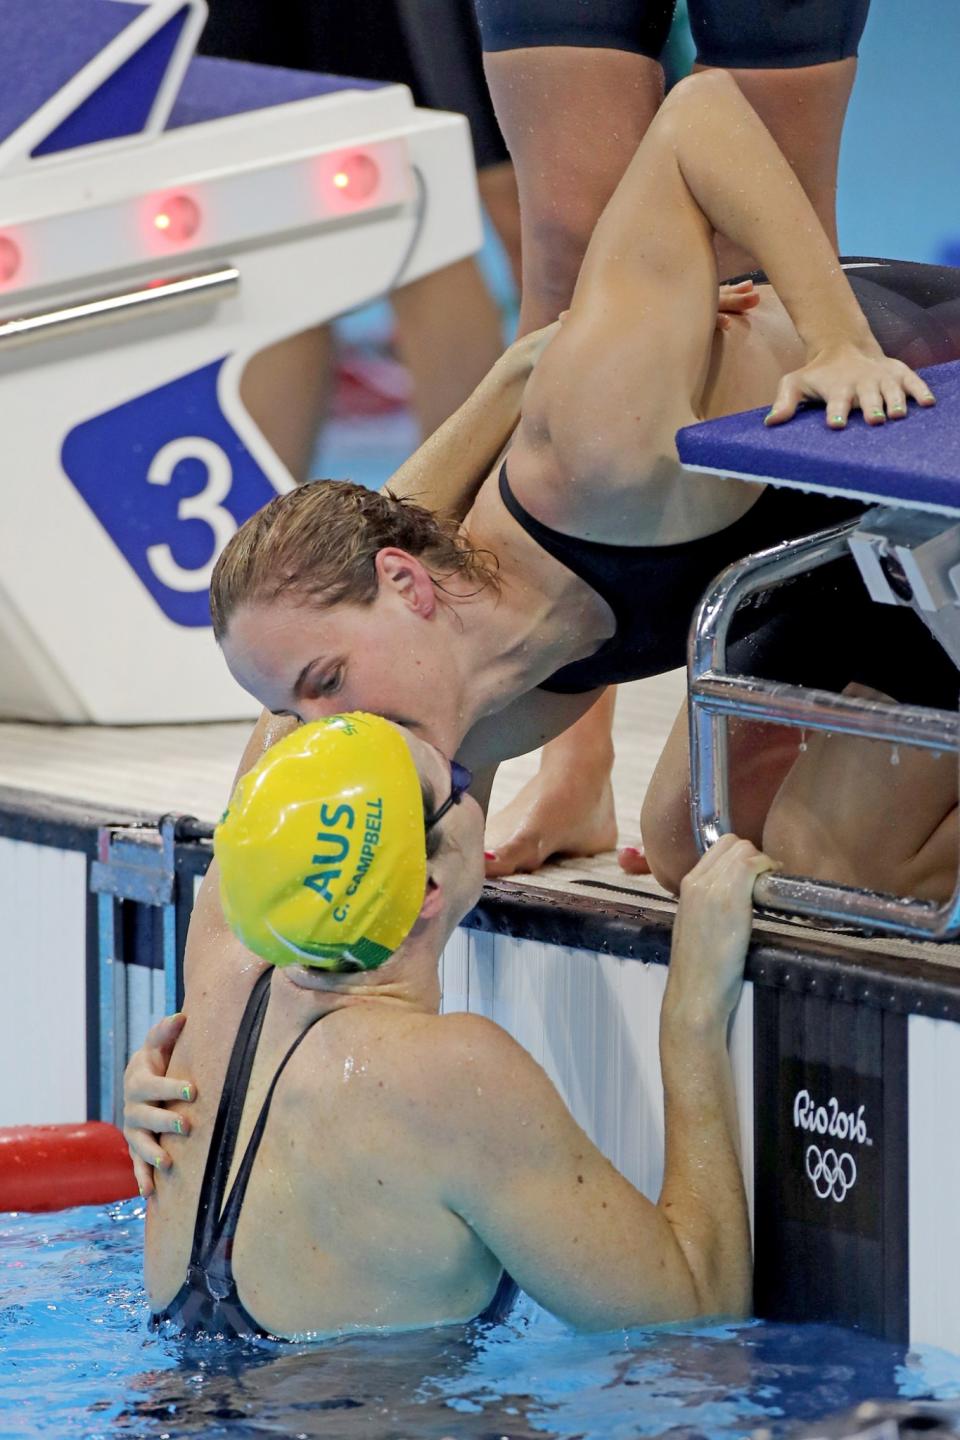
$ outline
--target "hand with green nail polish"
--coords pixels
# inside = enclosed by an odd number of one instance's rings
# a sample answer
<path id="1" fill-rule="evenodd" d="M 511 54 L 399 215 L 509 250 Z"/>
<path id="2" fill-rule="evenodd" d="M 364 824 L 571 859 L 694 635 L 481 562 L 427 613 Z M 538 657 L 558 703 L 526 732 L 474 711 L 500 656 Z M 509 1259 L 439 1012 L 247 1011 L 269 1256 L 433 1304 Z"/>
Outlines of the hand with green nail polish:
<path id="1" fill-rule="evenodd" d="M 857 343 L 847 340 L 826 345 L 811 357 L 803 367 L 785 376 L 781 382 L 773 406 L 763 421 L 767 425 L 781 423 L 792 418 L 803 400 L 823 401 L 826 408 L 826 422 L 830 428 L 845 428 L 850 412 L 859 409 L 867 421 L 885 421 L 887 414 L 901 416 L 906 413 L 906 397 L 910 396 L 924 404 L 932 404 L 929 388 L 908 366 L 883 354 L 876 342 L 870 338 Z M 886 402 L 886 412 L 880 401 Z"/>
<path id="2" fill-rule="evenodd" d="M 179 1105 L 192 1103 L 196 1097 L 196 1089 L 192 1082 L 167 1076 L 173 1051 L 187 1018 L 182 1013 L 165 1017 L 149 1030 L 142 1047 L 130 1059 L 124 1077 L 124 1135 L 128 1143 L 137 1183 L 143 1197 L 147 1198 L 154 1192 L 156 1170 L 169 1171 L 175 1162 L 163 1145 L 163 1135 L 190 1136 L 189 1120 L 178 1112 Z"/>

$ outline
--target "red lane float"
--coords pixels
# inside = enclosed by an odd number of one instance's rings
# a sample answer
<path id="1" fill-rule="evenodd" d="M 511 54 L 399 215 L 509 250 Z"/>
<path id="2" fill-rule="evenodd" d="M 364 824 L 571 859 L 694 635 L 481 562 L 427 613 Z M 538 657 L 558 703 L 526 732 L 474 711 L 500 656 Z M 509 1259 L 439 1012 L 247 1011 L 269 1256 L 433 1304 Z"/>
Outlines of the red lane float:
<path id="1" fill-rule="evenodd" d="M 120 1130 L 104 1121 L 83 1123 L 0 1128 L 0 1211 L 48 1211 L 89 1204 L 101 1204 L 132 1197 L 137 1191 L 131 1160 Z"/>

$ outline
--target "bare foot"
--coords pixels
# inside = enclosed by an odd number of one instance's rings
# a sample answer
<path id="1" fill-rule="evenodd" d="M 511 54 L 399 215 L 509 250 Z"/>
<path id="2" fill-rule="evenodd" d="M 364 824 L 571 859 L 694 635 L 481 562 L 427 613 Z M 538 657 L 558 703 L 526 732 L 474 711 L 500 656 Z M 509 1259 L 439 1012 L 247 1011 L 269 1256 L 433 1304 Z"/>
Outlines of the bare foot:
<path id="1" fill-rule="evenodd" d="M 617 826 L 612 788 L 608 774 L 604 779 L 582 773 L 574 778 L 567 771 L 562 777 L 554 771 L 546 773 L 541 769 L 504 809 L 488 820 L 486 835 L 486 873 L 489 878 L 536 870 L 554 855 L 589 857 L 614 848 L 617 838 Z"/>
<path id="2" fill-rule="evenodd" d="M 621 869 L 628 875 L 649 875 L 652 871 L 642 848 L 636 846 L 628 845 L 621 847 L 618 851 L 618 863 Z"/>

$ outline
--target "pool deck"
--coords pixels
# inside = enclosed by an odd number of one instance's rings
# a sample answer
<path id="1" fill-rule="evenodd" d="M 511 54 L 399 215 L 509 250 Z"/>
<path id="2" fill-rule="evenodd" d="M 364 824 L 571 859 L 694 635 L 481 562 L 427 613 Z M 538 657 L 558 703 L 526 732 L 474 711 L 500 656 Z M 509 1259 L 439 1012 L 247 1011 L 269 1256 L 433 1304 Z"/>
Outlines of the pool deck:
<path id="1" fill-rule="evenodd" d="M 102 812 L 117 812 L 118 823 L 133 815 L 154 819 L 167 813 L 186 814 L 213 824 L 227 803 L 236 765 L 252 723 L 248 721 L 230 723 L 131 727 L 89 727 L 26 723 L 0 723 L 0 787 Z M 515 876 L 488 887 L 487 895 L 533 902 L 562 896 L 567 909 L 579 904 L 586 911 L 601 905 L 639 923 L 671 924 L 676 902 L 650 877 L 625 876 L 611 851 L 589 860 L 558 860 L 532 875 Z M 616 756 L 614 777 L 622 842 L 638 841 L 640 811 L 647 784 L 684 693 L 684 672 L 679 671 L 620 687 L 615 728 Z M 759 919 L 756 931 L 766 937 L 821 939 L 844 949 L 960 968 L 960 946 L 927 944 L 886 938 L 865 939 L 796 922 Z M 537 767 L 537 752 L 503 764 L 493 792 L 493 809 L 506 805 Z"/>

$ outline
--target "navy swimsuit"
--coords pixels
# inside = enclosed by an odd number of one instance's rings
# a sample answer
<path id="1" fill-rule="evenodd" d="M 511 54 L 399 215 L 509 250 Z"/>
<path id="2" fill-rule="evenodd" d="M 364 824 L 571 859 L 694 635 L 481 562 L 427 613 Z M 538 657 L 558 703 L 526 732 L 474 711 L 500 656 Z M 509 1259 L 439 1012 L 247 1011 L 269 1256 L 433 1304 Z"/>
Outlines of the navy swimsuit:
<path id="1" fill-rule="evenodd" d="M 870 0 L 707 0 L 688 0 L 689 22 L 699 64 L 725 68 L 792 68 L 833 62 L 855 56 L 867 17 Z M 665 48 L 674 16 L 675 0 L 474 0 L 485 52 L 555 46 L 616 49 L 658 59 Z"/>
<path id="2" fill-rule="evenodd" d="M 224 1203 L 227 1180 L 235 1152 L 245 1098 L 269 1002 L 272 967 L 260 974 L 247 1001 L 230 1057 L 201 1186 L 191 1254 L 185 1281 L 165 1310 L 151 1316 L 154 1327 L 168 1321 L 185 1335 L 207 1334 L 235 1338 L 254 1336 L 273 1338 L 245 1309 L 238 1294 L 232 1266 L 234 1239 L 250 1177 L 263 1136 L 272 1100 L 281 1075 L 302 1041 L 322 1016 L 314 1018 L 291 1044 L 272 1079 L 232 1187 Z M 518 1294 L 516 1285 L 504 1271 L 492 1300 L 477 1320 L 497 1324 L 505 1318 Z"/>

